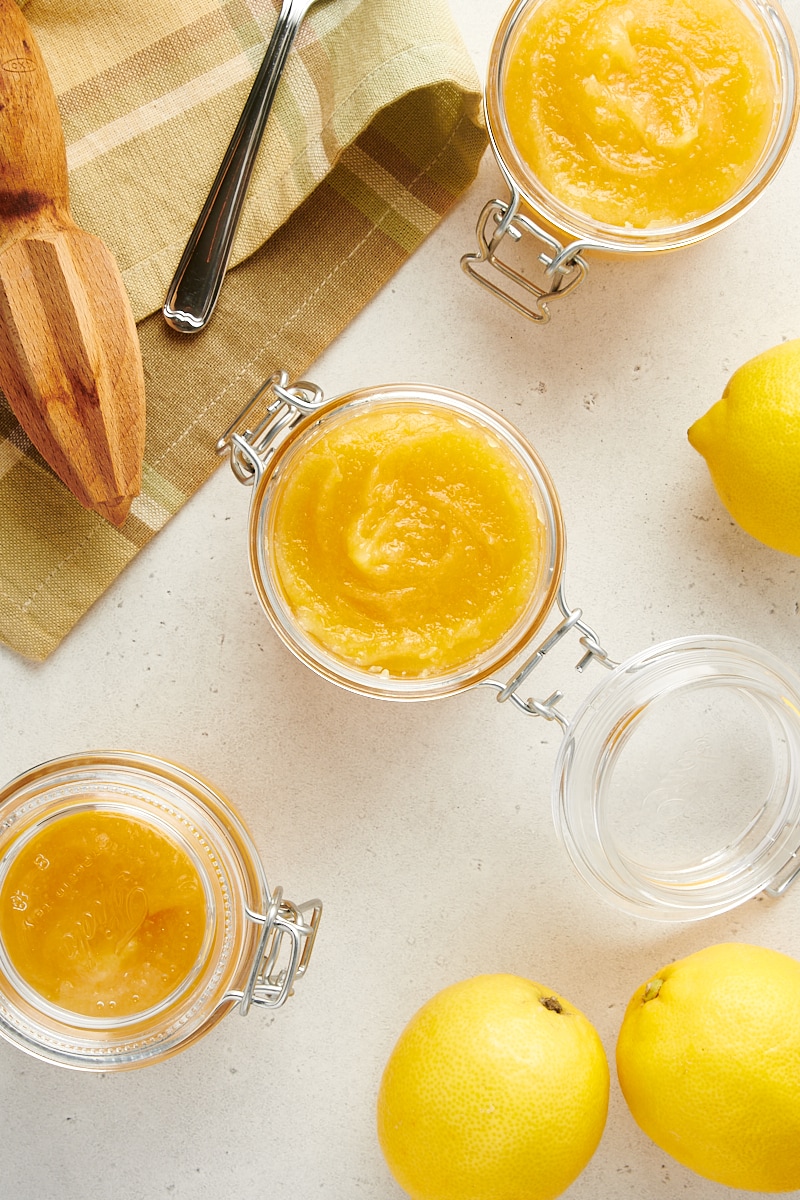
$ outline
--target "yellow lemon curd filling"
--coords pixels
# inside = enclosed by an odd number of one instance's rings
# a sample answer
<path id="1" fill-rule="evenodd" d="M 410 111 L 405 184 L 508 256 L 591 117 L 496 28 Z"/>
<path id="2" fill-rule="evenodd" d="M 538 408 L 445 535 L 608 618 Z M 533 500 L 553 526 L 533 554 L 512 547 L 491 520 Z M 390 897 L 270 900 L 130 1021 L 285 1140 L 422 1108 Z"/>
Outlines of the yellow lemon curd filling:
<path id="1" fill-rule="evenodd" d="M 425 677 L 453 673 L 502 639 L 525 612 L 538 585 L 545 535 L 530 482 L 520 461 L 493 431 L 450 410 L 396 405 L 355 412 L 324 430 L 290 464 L 276 494 L 271 532 L 277 578 L 289 609 L 300 628 L 330 655 L 351 666 L 396 677 Z"/>
<path id="2" fill-rule="evenodd" d="M 770 134 L 778 91 L 771 51 L 763 35 L 733 0 L 545 0 L 532 11 L 511 48 L 502 92 L 509 134 L 522 161 L 553 196 L 570 209 L 612 226 L 645 228 L 687 223 L 712 211 L 733 197 L 754 171 Z"/>
<path id="3" fill-rule="evenodd" d="M 197 962 L 205 937 L 207 911 L 202 883 L 194 863 L 184 851 L 148 823 L 106 811 L 87 809 L 64 815 L 39 830 L 15 855 L 0 890 L 0 940 L 15 971 L 31 988 L 47 1000 L 71 1012 L 94 1017 L 120 1018 L 144 1011 L 165 999 L 182 983 Z"/>

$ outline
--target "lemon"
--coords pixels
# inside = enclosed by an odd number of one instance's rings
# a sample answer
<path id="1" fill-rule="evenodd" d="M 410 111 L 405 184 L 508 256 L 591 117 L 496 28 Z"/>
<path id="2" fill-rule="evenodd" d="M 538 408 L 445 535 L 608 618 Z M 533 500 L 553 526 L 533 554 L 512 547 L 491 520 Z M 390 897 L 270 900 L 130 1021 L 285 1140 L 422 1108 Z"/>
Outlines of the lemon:
<path id="1" fill-rule="evenodd" d="M 745 531 L 772 548 L 800 556 L 800 338 L 777 346 L 748 361 L 733 374 L 720 400 L 687 431 L 690 443 L 706 460 L 716 491 L 733 518 Z"/>
<path id="2" fill-rule="evenodd" d="M 600 1141 L 607 1115 L 609 1076 L 607 1060 L 598 1033 L 584 1015 L 552 990 L 512 974 L 480 975 L 442 990 L 419 1010 L 402 1033 L 386 1065 L 378 1096 L 378 1136 L 385 1158 L 398 1183 L 415 1200 L 551 1200 L 562 1193 L 586 1166 Z"/>
<path id="3" fill-rule="evenodd" d="M 708 947 L 664 968 L 636 991 L 626 1010 L 617 1044 L 617 1069 L 622 1092 L 637 1123 L 661 1149 L 701 1176 L 735 1188 L 773 1193 L 800 1188 L 800 962 L 776 951 L 739 943 L 728 943 Z"/>

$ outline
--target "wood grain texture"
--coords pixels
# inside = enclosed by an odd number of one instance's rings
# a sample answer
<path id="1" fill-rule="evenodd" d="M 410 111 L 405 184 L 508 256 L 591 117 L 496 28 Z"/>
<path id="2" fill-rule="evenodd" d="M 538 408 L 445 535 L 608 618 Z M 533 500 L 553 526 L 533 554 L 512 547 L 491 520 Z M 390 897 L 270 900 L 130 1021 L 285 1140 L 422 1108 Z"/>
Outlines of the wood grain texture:
<path id="1" fill-rule="evenodd" d="M 100 513 L 115 525 L 121 525 L 140 489 L 145 430 L 144 380 L 138 337 L 126 291 L 115 260 L 101 240 L 80 229 L 71 218 L 65 146 L 54 92 L 33 34 L 14 0 L 0 0 L 0 387 L 30 440 L 82 505 Z"/>

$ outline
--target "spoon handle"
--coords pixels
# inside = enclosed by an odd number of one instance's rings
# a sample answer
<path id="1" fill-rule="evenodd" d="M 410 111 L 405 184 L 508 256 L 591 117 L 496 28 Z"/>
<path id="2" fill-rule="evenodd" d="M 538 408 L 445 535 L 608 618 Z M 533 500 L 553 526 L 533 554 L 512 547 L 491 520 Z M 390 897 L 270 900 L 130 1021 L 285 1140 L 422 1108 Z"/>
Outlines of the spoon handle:
<path id="1" fill-rule="evenodd" d="M 280 78 L 299 26 L 310 4 L 308 0 L 284 0 L 269 44 L 234 133 L 206 201 L 188 241 L 168 291 L 162 310 L 165 320 L 175 330 L 186 333 L 196 332 L 203 328 L 210 318 L 218 298 L 230 256 L 237 227 L 256 157 Z"/>

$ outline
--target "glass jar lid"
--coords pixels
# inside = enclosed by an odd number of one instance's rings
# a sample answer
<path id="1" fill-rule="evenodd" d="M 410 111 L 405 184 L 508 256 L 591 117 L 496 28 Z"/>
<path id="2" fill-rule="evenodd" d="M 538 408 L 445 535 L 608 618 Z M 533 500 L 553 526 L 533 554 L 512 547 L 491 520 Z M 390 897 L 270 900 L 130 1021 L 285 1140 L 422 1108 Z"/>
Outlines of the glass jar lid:
<path id="1" fill-rule="evenodd" d="M 552 788 L 555 826 L 578 872 L 596 891 L 630 914 L 664 920 L 686 921 L 722 913 L 765 890 L 779 895 L 800 869 L 796 857 L 800 848 L 800 680 L 767 651 L 743 641 L 712 636 L 672 640 L 636 655 L 618 667 L 588 697 L 568 725 L 557 757 Z"/>

